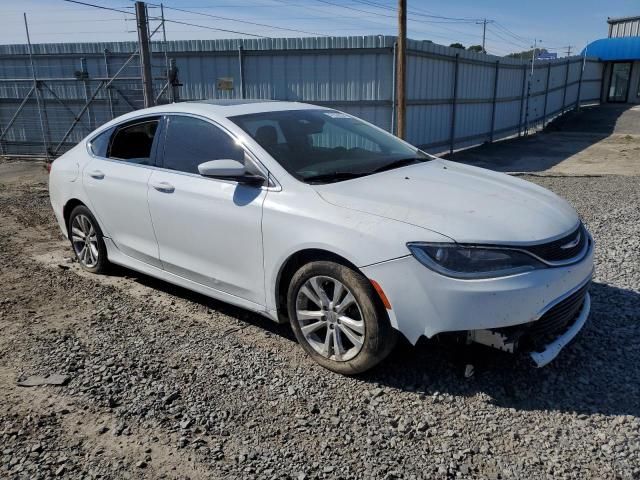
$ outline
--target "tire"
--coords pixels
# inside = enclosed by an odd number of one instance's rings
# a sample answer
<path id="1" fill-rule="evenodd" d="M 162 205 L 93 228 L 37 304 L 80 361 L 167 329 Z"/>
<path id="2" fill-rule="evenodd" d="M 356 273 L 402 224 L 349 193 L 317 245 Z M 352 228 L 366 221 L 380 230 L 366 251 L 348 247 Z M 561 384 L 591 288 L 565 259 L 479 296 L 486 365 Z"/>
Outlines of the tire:
<path id="1" fill-rule="evenodd" d="M 97 274 L 105 272 L 109 264 L 107 257 L 107 251 L 104 241 L 103 234 L 97 221 L 89 209 L 83 205 L 79 205 L 74 208 L 69 216 L 68 227 L 68 235 L 73 250 L 79 263 L 84 270 Z"/>
<path id="2" fill-rule="evenodd" d="M 391 326 L 385 309 L 369 280 L 360 273 L 344 265 L 329 261 L 315 261 L 302 266 L 294 275 L 289 285 L 287 301 L 289 318 L 296 338 L 306 352 L 320 365 L 335 372 L 346 375 L 355 375 L 370 369 L 379 363 L 391 352 L 397 341 L 397 332 Z"/>

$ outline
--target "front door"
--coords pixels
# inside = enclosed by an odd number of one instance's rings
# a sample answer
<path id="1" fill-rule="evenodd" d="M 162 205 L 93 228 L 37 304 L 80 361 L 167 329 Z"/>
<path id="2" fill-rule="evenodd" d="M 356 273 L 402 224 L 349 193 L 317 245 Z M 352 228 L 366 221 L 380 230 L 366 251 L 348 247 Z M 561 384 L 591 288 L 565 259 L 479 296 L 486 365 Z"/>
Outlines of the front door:
<path id="1" fill-rule="evenodd" d="M 138 119 L 116 128 L 114 132 L 104 133 L 109 138 L 96 138 L 92 142 L 99 146 L 99 151 L 94 151 L 94 156 L 83 170 L 83 184 L 87 192 L 91 210 L 97 218 L 106 236 L 112 240 L 116 247 L 128 256 L 161 268 L 158 253 L 158 247 L 151 222 L 147 200 L 148 181 L 152 172 L 154 143 L 159 124 L 159 117 Z"/>
<path id="2" fill-rule="evenodd" d="M 629 85 L 631 74 L 632 63 L 628 62 L 622 63 L 614 63 L 612 64 L 609 88 L 607 102 L 627 102 L 628 96 Z"/>
<path id="3" fill-rule="evenodd" d="M 186 115 L 169 115 L 166 121 L 166 132 L 159 156 L 162 160 L 161 169 L 154 170 L 149 181 L 149 207 L 159 246 L 159 253 L 163 268 L 169 272 L 261 306 L 265 304 L 261 223 L 263 202 L 267 192 L 263 188 L 240 184 L 234 181 L 208 178 L 199 175 L 197 167 L 202 162 L 219 159 L 244 160 L 244 152 L 224 130 L 206 120 Z"/>

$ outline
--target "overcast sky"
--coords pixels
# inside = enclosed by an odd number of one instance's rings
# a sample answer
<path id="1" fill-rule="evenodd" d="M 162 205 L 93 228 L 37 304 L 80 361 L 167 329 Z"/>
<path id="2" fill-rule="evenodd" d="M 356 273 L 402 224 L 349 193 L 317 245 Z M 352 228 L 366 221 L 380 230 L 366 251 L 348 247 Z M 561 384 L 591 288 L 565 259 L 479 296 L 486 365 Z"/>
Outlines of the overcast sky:
<path id="1" fill-rule="evenodd" d="M 410 38 L 431 40 L 442 45 L 460 41 L 465 46 L 482 43 L 482 25 L 476 21 L 486 18 L 492 21 L 487 27 L 487 51 L 500 55 L 529 48 L 534 38 L 542 39 L 542 46 L 563 55 L 568 45 L 577 53 L 590 41 L 607 36 L 607 17 L 640 15 L 640 0 L 539 0 L 532 2 L 505 0 L 451 0 L 447 2 L 431 0 L 408 0 L 409 10 L 408 34 Z M 394 11 L 396 0 L 168 0 L 164 3 L 166 18 L 205 27 L 192 26 L 174 23 L 166 23 L 168 40 L 192 39 L 234 38 L 245 34 L 278 37 L 321 35 L 361 35 L 376 34 L 393 35 L 397 32 Z M 33 43 L 82 42 L 136 40 L 135 23 L 133 14 L 102 10 L 58 0 L 0 0 L 0 44 L 26 42 L 22 13 L 27 13 Z M 133 13 L 133 0 L 83 0 L 89 3 L 110 7 Z M 159 7 L 150 7 L 150 16 L 159 16 Z M 231 20 L 212 18 L 206 15 L 226 17 Z M 233 20 L 264 24 L 268 26 L 254 25 Z M 238 32 L 234 33 L 214 30 L 215 28 Z M 190 10 L 186 12 L 174 10 L 170 7 Z M 158 23 L 152 20 L 152 29 Z"/>

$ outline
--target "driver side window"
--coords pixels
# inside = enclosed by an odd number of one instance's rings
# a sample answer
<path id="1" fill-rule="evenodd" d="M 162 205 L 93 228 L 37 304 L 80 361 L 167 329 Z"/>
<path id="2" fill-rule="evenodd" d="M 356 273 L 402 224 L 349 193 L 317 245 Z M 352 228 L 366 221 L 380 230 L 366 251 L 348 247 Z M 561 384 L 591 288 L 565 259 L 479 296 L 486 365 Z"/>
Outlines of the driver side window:
<path id="1" fill-rule="evenodd" d="M 167 130 L 164 143 L 163 166 L 165 168 L 182 172 L 198 174 L 198 165 L 211 160 L 224 159 L 232 159 L 244 163 L 244 149 L 236 143 L 234 139 L 218 127 L 206 121 L 187 116 L 173 115 L 168 117 Z"/>

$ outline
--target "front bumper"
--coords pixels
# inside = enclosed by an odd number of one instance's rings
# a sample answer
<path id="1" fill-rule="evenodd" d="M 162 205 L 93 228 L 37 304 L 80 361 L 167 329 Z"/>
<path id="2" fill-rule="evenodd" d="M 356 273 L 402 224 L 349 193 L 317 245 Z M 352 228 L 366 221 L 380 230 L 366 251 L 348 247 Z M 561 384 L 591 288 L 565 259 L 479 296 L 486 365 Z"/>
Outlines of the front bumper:
<path id="1" fill-rule="evenodd" d="M 396 259 L 361 268 L 365 275 L 379 284 L 389 299 L 392 309 L 388 311 L 393 326 L 402 333 L 414 345 L 421 336 L 431 337 L 442 332 L 458 332 L 491 329 L 527 324 L 536 321 L 552 306 L 571 292 L 588 282 L 593 272 L 594 245 L 592 240 L 588 250 L 581 262 L 567 266 L 548 268 L 500 278 L 469 280 L 456 279 L 440 275 L 424 266 L 411 256 Z"/>
<path id="2" fill-rule="evenodd" d="M 566 331 L 549 344 L 545 345 L 543 349 L 537 351 L 533 351 L 529 353 L 531 359 L 538 368 L 543 367 L 553 360 L 568 343 L 571 342 L 584 326 L 588 318 L 590 311 L 590 295 L 587 293 L 578 316 L 575 318 L 574 323 L 569 326 Z"/>
<path id="3" fill-rule="evenodd" d="M 557 356 L 560 352 L 579 332 L 585 324 L 590 312 L 590 297 L 588 291 L 591 283 L 589 278 L 587 282 L 561 297 L 557 301 L 550 305 L 543 315 L 527 324 L 495 329 L 475 330 L 467 331 L 467 341 L 478 343 L 509 352 L 522 351 L 527 352 L 537 368 L 547 364 Z"/>

